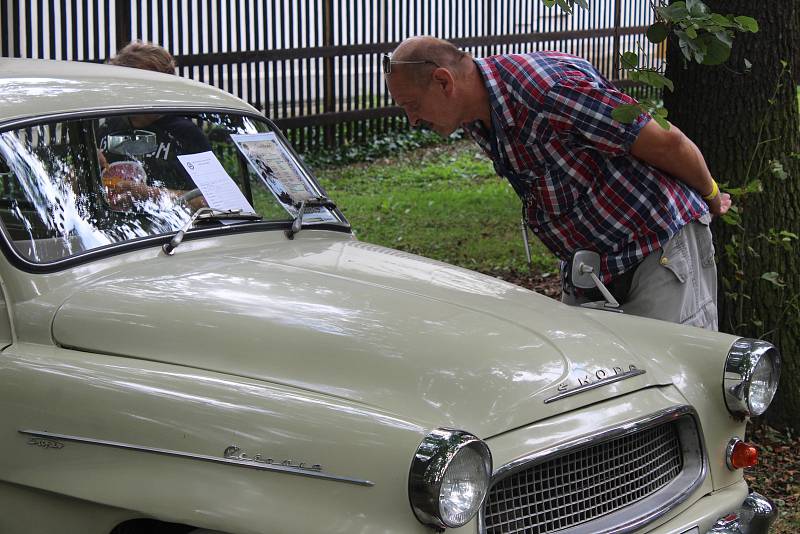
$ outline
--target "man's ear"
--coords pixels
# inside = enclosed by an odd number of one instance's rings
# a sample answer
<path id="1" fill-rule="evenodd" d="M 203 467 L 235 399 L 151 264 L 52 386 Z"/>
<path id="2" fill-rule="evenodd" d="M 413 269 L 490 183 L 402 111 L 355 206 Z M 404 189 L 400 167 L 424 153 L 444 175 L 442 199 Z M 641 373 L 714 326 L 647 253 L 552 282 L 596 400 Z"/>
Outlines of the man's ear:
<path id="1" fill-rule="evenodd" d="M 452 73 L 448 69 L 441 67 L 437 67 L 433 72 L 433 80 L 436 85 L 442 88 L 446 96 L 450 96 L 454 89 L 454 79 Z"/>

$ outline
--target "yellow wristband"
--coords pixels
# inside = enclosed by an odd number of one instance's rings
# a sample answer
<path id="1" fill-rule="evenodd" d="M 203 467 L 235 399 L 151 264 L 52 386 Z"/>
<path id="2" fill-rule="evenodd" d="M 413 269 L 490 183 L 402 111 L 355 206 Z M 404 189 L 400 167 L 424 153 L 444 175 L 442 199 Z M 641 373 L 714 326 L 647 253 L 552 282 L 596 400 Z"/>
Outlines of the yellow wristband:
<path id="1" fill-rule="evenodd" d="M 713 200 L 719 193 L 719 189 L 718 185 L 716 181 L 712 179 L 713 187 L 711 193 L 703 197 L 704 200 L 709 201 Z"/>

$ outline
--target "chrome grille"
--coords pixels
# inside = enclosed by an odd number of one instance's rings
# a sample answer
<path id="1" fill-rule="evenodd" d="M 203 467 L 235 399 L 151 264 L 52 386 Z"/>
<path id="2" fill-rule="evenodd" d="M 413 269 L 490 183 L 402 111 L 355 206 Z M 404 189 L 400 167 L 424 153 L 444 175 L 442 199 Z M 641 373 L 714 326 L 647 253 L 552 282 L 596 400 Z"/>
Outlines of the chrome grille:
<path id="1" fill-rule="evenodd" d="M 673 421 L 629 434 L 601 443 L 585 445 L 516 472 L 494 484 L 489 492 L 483 512 L 483 524 L 487 533 L 508 533 L 545 534 L 586 523 L 637 502 L 657 492 L 680 474 L 684 464 L 679 436 L 678 422 Z"/>

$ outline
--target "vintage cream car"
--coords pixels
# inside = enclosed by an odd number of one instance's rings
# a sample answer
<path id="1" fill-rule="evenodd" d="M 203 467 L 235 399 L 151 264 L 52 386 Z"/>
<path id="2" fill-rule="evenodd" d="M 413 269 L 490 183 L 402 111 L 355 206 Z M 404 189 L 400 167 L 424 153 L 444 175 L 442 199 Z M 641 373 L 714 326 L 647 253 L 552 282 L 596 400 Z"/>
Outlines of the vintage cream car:
<path id="1" fill-rule="evenodd" d="M 741 470 L 754 462 L 755 449 L 742 441 L 748 416 L 761 414 L 772 400 L 779 374 L 779 352 L 767 343 L 598 310 L 569 307 L 510 284 L 463 269 L 355 240 L 346 220 L 273 125 L 247 104 L 217 89 L 172 76 L 110 66 L 0 59 L 0 275 L 2 286 L 0 322 L 0 533 L 210 533 L 491 532 L 564 533 L 644 532 L 666 534 L 766 532 L 775 513 L 770 501 L 749 490 Z"/>

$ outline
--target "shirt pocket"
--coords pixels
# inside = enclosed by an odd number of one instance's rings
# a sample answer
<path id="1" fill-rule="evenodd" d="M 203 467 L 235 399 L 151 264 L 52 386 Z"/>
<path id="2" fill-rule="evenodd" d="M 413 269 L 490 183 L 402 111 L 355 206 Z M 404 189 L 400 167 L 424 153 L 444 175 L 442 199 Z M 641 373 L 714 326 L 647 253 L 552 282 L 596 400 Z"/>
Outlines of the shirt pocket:
<path id="1" fill-rule="evenodd" d="M 574 181 L 568 174 L 556 166 L 552 166 L 543 170 L 534 182 L 533 192 L 541 210 L 550 215 L 557 216 L 570 211 L 576 206 L 581 194 Z"/>

